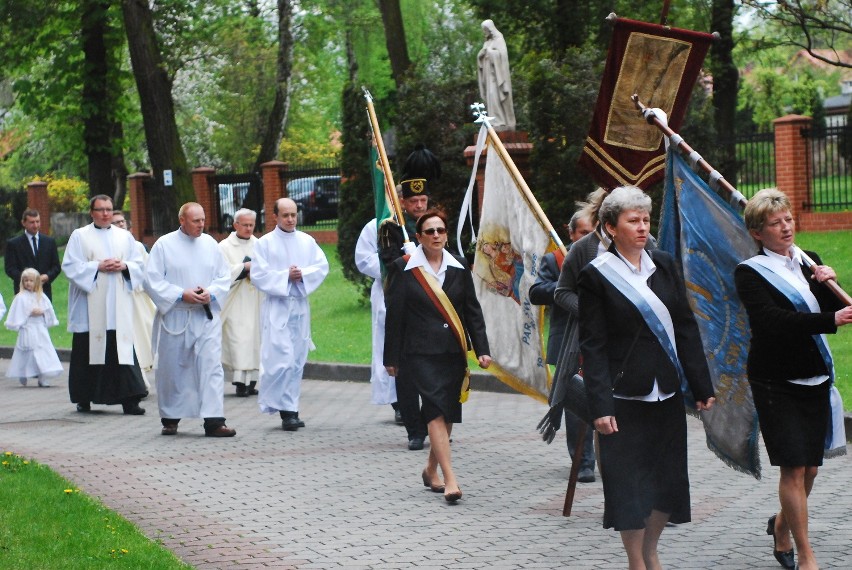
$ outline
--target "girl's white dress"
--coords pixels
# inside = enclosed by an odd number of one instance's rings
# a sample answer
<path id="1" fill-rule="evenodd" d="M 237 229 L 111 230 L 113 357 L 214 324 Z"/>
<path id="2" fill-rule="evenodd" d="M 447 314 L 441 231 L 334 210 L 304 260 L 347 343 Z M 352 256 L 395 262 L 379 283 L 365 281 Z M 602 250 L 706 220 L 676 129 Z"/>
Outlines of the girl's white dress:
<path id="1" fill-rule="evenodd" d="M 51 377 L 61 375 L 63 369 L 48 332 L 48 328 L 59 324 L 50 300 L 43 293 L 38 301 L 34 292 L 22 290 L 15 296 L 9 309 L 5 324 L 7 329 L 19 331 L 12 358 L 9 364 L 6 375 L 9 378 Z M 38 316 L 31 316 L 32 309 L 39 305 L 45 313 Z"/>

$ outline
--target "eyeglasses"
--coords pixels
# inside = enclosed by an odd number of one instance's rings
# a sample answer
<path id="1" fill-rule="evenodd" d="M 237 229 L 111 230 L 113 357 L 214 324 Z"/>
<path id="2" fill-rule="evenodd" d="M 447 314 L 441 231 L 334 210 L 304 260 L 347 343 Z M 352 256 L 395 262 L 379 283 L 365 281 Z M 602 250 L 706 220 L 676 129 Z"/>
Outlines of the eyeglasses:
<path id="1" fill-rule="evenodd" d="M 92 208 L 92 210 L 91 211 L 99 213 L 111 213 L 113 212 L 113 208 Z"/>
<path id="2" fill-rule="evenodd" d="M 443 235 L 447 233 L 447 229 L 444 227 L 439 227 L 435 228 L 430 228 L 422 230 L 423 234 L 432 236 L 436 234 Z"/>
<path id="3" fill-rule="evenodd" d="M 124 225 L 126 224 L 126 220 L 122 219 L 123 220 L 116 220 L 112 222 L 112 225 Z"/>

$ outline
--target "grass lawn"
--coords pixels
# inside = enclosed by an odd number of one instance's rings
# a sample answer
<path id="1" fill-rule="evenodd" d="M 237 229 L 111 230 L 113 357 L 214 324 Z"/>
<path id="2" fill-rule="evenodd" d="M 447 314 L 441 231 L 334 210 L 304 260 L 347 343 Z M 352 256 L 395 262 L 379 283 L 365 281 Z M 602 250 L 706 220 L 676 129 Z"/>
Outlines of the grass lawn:
<path id="1" fill-rule="evenodd" d="M 7 570 L 49 569 L 54 570 L 88 570 L 94 568 L 109 568 L 135 570 L 191 570 L 191 566 L 184 564 L 168 550 L 144 536 L 138 528 L 90 497 L 82 493 L 71 484 L 48 468 L 6 451 L 2 456 L 0 471 L 0 536 L 0 568 Z"/>

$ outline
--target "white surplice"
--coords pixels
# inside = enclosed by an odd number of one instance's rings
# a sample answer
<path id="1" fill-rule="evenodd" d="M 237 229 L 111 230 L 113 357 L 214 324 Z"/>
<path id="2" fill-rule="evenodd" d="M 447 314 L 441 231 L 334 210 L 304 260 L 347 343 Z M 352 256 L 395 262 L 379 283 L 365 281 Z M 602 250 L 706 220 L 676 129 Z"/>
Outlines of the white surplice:
<path id="1" fill-rule="evenodd" d="M 135 287 L 133 291 L 134 339 L 134 345 L 138 362 L 143 373 L 143 378 L 148 385 L 144 372 L 153 369 L 153 355 L 151 343 L 151 336 L 156 308 L 149 296 L 145 291 L 142 283 L 139 287 Z M 135 242 L 142 258 L 143 269 L 147 263 L 148 253 L 141 242 Z"/>
<path id="2" fill-rule="evenodd" d="M 230 292 L 221 312 L 222 328 L 222 362 L 226 369 L 234 370 L 234 381 L 245 383 L 256 380 L 260 364 L 260 309 L 262 294 L 253 284 L 249 275 L 239 278 L 243 274 L 245 258 L 253 259 L 257 239 L 254 235 L 247 239 L 240 239 L 234 231 L 225 239 L 220 242 L 219 246 L 230 268 Z"/>
<path id="3" fill-rule="evenodd" d="M 38 296 L 33 292 L 22 290 L 15 297 L 9 309 L 5 325 L 8 330 L 19 331 L 13 354 L 6 372 L 7 378 L 58 377 L 64 370 L 49 335 L 48 328 L 59 324 L 51 302 L 44 293 Z M 41 308 L 44 313 L 35 317 L 31 314 L 35 307 Z"/>
<path id="4" fill-rule="evenodd" d="M 317 289 L 329 272 L 329 266 L 324 253 L 311 236 L 300 231 L 286 232 L 277 227 L 259 239 L 256 245 L 251 271 L 251 278 L 256 288 L 265 294 L 262 304 L 261 371 L 258 401 L 261 412 L 273 414 L 282 411 L 298 412 L 302 376 L 308 353 L 314 346 L 311 339 L 310 314 L 308 295 Z M 289 280 L 290 266 L 298 266 L 302 272 L 302 280 L 294 283 Z"/>
<path id="5" fill-rule="evenodd" d="M 146 289 L 158 311 L 153 324 L 152 342 L 159 409 L 161 417 L 170 419 L 191 418 L 224 418 L 224 377 L 221 361 L 221 325 L 219 314 L 229 292 L 230 271 L 215 240 L 207 234 L 192 238 L 179 229 L 160 238 L 153 247 L 146 266 Z M 183 290 L 201 286 L 211 293 L 210 309 L 214 318 L 208 319 L 202 305 L 182 302 Z"/>
<path id="6" fill-rule="evenodd" d="M 372 353 L 371 370 L 371 403 L 379 405 L 392 404 L 397 401 L 395 378 L 389 375 L 384 367 L 383 360 L 385 313 L 386 313 L 380 262 L 377 246 L 377 220 L 374 218 L 363 227 L 356 244 L 354 258 L 357 269 L 363 274 L 374 279 L 371 290 Z"/>
<path id="7" fill-rule="evenodd" d="M 62 264 L 62 269 L 69 281 L 68 306 L 68 331 L 74 333 L 89 332 L 89 364 L 100 365 L 105 364 L 106 330 L 115 330 L 119 365 L 133 365 L 133 299 L 132 290 L 144 282 L 143 263 L 132 234 L 126 230 L 113 226 L 99 228 L 93 223 L 76 230 L 72 233 L 67 244 Z M 110 258 L 118 259 L 126 263 L 129 280 L 120 272 L 103 273 L 98 271 L 98 266 L 101 261 Z"/>

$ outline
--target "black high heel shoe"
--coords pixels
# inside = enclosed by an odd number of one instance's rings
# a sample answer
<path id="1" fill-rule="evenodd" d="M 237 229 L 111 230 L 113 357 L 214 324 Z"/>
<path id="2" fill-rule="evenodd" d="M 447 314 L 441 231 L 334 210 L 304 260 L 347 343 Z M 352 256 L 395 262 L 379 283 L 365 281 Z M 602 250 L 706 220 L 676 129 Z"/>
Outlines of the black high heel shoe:
<path id="1" fill-rule="evenodd" d="M 781 551 L 777 550 L 777 539 L 774 528 L 777 515 L 773 515 L 768 519 L 767 530 L 767 534 L 772 536 L 774 544 L 773 549 L 773 554 L 775 558 L 781 566 L 789 570 L 793 570 L 798 567 L 795 563 L 795 553 L 793 548 L 788 551 Z"/>

